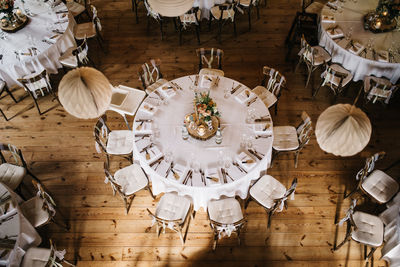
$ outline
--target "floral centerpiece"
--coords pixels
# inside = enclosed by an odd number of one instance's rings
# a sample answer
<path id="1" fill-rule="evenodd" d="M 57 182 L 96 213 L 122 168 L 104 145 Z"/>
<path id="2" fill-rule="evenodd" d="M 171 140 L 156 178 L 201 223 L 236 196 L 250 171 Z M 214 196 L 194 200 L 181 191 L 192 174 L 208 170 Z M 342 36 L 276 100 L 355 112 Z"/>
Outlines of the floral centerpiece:
<path id="1" fill-rule="evenodd" d="M 20 9 L 17 9 L 15 13 L 14 12 L 14 0 L 0 0 L 0 13 L 6 14 L 1 17 L 1 22 L 0 27 L 3 31 L 10 32 L 14 32 L 22 28 L 27 24 L 28 20 L 28 18 L 23 14 L 22 13 Z"/>
<path id="2" fill-rule="evenodd" d="M 14 0 L 0 0 L 0 13 L 4 13 L 8 15 L 12 13 L 13 12 L 14 4 Z"/>
<path id="3" fill-rule="evenodd" d="M 209 90 L 206 94 L 206 92 L 200 93 L 195 93 L 195 106 L 196 114 L 200 120 L 204 120 L 206 122 L 211 120 L 212 116 L 215 116 L 220 117 L 220 114 L 217 108 L 216 104 L 210 97 L 210 93 Z"/>

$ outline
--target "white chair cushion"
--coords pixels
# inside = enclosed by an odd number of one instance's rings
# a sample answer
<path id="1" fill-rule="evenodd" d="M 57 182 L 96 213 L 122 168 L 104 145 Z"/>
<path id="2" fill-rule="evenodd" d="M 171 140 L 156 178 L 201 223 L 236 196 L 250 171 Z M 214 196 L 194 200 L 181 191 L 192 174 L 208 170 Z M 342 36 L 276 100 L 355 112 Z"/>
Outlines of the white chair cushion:
<path id="1" fill-rule="evenodd" d="M 119 113 L 126 114 L 132 116 L 134 116 L 138 108 L 147 94 L 142 90 L 137 89 L 128 87 L 126 86 L 120 85 L 113 89 L 113 93 L 110 105 L 110 110 L 113 110 Z M 125 97 L 122 100 L 117 97 L 117 94 L 121 94 Z"/>
<path id="2" fill-rule="evenodd" d="M 72 54 L 72 51 L 76 49 L 76 47 L 71 47 L 59 58 L 59 62 L 64 66 L 72 68 L 74 68 L 78 67 L 78 63 L 76 58 L 77 57 Z"/>
<path id="3" fill-rule="evenodd" d="M 211 75 L 222 76 L 223 78 L 224 74 L 224 71 L 223 71 L 219 69 L 203 68 L 199 71 L 199 75 Z"/>
<path id="4" fill-rule="evenodd" d="M 165 193 L 161 198 L 157 206 L 155 215 L 160 218 L 166 220 L 179 220 L 179 219 L 183 221 L 185 219 L 190 207 L 191 203 L 189 199 L 183 196 L 180 196 L 176 193 Z"/>
<path id="5" fill-rule="evenodd" d="M 147 178 L 144 173 L 140 166 L 137 164 L 132 164 L 115 172 L 114 177 L 117 183 L 121 186 L 121 190 L 124 194 L 129 195 L 133 194 L 147 186 L 148 182 Z"/>
<path id="6" fill-rule="evenodd" d="M 364 79 L 364 92 L 367 93 L 372 89 L 371 86 L 371 80 L 375 81 L 377 83 L 389 86 L 392 86 L 392 84 L 389 79 L 383 78 L 379 78 L 372 76 L 366 76 Z"/>
<path id="7" fill-rule="evenodd" d="M 251 1 L 252 0 L 240 0 L 239 3 L 241 6 L 248 7 L 250 5 Z M 257 3 L 257 0 L 253 0 L 252 6 L 253 5 L 254 7 Z"/>
<path id="8" fill-rule="evenodd" d="M 353 218 L 354 222 L 358 229 L 352 231 L 351 235 L 352 239 L 363 244 L 370 245 L 368 246 L 376 247 L 380 246 L 383 242 L 384 232 L 384 228 L 383 223 L 379 217 L 362 212 L 357 211 L 353 214 Z"/>
<path id="9" fill-rule="evenodd" d="M 314 56 L 314 65 L 317 66 L 323 64 L 324 62 L 328 62 L 331 60 L 331 56 L 330 55 L 323 47 L 319 46 L 313 46 L 314 50 L 318 51 L 317 52 Z"/>
<path id="10" fill-rule="evenodd" d="M 272 208 L 274 204 L 274 200 L 283 197 L 286 191 L 286 187 L 270 175 L 264 175 L 251 187 L 249 192 L 252 198 L 253 198 L 263 206 L 268 209 Z"/>
<path id="11" fill-rule="evenodd" d="M 274 104 L 275 104 L 277 100 L 276 96 L 264 87 L 262 86 L 258 86 L 251 90 L 259 96 L 259 97 L 263 102 L 267 108 L 269 108 Z"/>
<path id="12" fill-rule="evenodd" d="M 386 203 L 396 194 L 399 189 L 399 184 L 392 178 L 381 170 L 374 170 L 368 177 L 367 176 L 361 185 L 362 189 L 374 198 L 381 203 Z"/>
<path id="13" fill-rule="evenodd" d="M 273 127 L 274 138 L 273 143 L 273 148 L 278 151 L 288 151 L 296 149 L 299 147 L 299 143 L 296 128 L 292 126 L 275 126 L 277 127 Z"/>
<path id="14" fill-rule="evenodd" d="M 343 79 L 342 84 L 342 86 L 345 86 L 352 80 L 353 76 L 350 72 L 341 66 L 337 64 L 333 64 L 329 66 L 334 70 L 334 71 L 346 74 L 347 76 Z M 335 76 L 331 78 L 330 82 L 336 86 L 339 86 L 340 78 L 336 76 Z M 324 77 L 326 73 L 325 71 L 321 76 L 322 77 Z"/>
<path id="15" fill-rule="evenodd" d="M 107 145 L 106 149 L 107 153 L 117 155 L 128 154 L 132 152 L 133 144 L 133 135 L 132 131 L 128 130 L 114 130 L 109 133 Z"/>
<path id="16" fill-rule="evenodd" d="M 80 14 L 85 11 L 85 6 L 78 3 L 74 1 L 67 1 L 66 5 L 68 10 L 74 17 Z"/>
<path id="17" fill-rule="evenodd" d="M 324 6 L 324 4 L 319 2 L 314 2 L 311 4 L 305 9 L 306 13 L 311 13 L 320 14 Z"/>
<path id="18" fill-rule="evenodd" d="M 95 24 L 94 26 L 93 22 L 86 22 L 88 23 L 83 23 L 75 25 L 74 32 L 74 37 L 79 40 L 82 40 L 86 38 L 90 38 L 95 37 L 97 33 L 96 34 Z"/>
<path id="19" fill-rule="evenodd" d="M 231 224 L 243 219 L 243 214 L 239 202 L 234 198 L 224 198 L 226 199 L 212 200 L 208 204 L 208 211 L 210 219 L 217 222 L 224 224 Z"/>
<path id="20" fill-rule="evenodd" d="M 24 167 L 7 163 L 4 163 L 0 165 L 0 182 L 1 182 L 7 185 L 10 189 L 15 190 L 19 185 L 24 177 L 26 173 L 26 169 Z"/>
<path id="21" fill-rule="evenodd" d="M 196 14 L 193 13 L 189 14 L 186 14 L 179 16 L 182 23 L 196 23 L 196 16 L 197 14 L 197 21 L 201 22 L 201 10 L 198 10 Z"/>
<path id="22" fill-rule="evenodd" d="M 26 252 L 23 258 L 22 265 L 20 266 L 25 267 L 43 267 L 47 266 L 47 264 L 51 255 L 51 249 L 42 248 L 34 247 L 30 247 Z"/>
<path id="23" fill-rule="evenodd" d="M 162 79 L 158 79 L 157 81 L 147 87 L 146 88 L 145 90 L 147 94 L 150 94 L 151 93 L 158 88 L 162 86 L 166 83 L 168 83 L 168 80 Z"/>
<path id="24" fill-rule="evenodd" d="M 221 15 L 221 12 L 223 12 L 222 17 L 223 20 L 230 19 L 234 17 L 234 13 L 235 13 L 233 9 L 221 10 L 220 11 L 219 6 L 215 6 L 211 8 L 211 12 L 212 16 L 216 19 L 219 19 Z"/>
<path id="25" fill-rule="evenodd" d="M 34 227 L 38 227 L 44 224 L 49 220 L 50 216 L 49 214 L 43 207 L 44 200 L 40 197 L 36 196 L 24 202 L 20 205 L 22 212 L 26 218 Z"/>

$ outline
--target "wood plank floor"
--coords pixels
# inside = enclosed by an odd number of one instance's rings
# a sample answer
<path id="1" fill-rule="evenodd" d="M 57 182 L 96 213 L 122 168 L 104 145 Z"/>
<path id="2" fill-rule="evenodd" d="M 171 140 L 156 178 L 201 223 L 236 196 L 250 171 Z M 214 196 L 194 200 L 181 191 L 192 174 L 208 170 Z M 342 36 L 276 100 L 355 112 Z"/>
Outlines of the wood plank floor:
<path id="1" fill-rule="evenodd" d="M 126 216 L 121 198 L 112 196 L 110 185 L 104 184 L 103 157 L 95 151 L 92 131 L 95 120 L 79 120 L 66 113 L 61 106 L 57 106 L 43 116 L 38 116 L 36 109 L 28 109 L 8 122 L 0 121 L 0 142 L 12 143 L 21 148 L 33 172 L 40 178 L 59 204 L 59 207 L 70 220 L 72 229 L 68 232 L 52 224 L 40 230 L 42 235 L 53 238 L 59 248 L 67 248 L 67 259 L 77 260 L 78 266 L 120 267 L 125 266 L 273 266 L 301 267 L 310 266 L 363 266 L 361 245 L 351 242 L 335 252 L 330 251 L 337 236 L 343 237 L 343 229 L 337 229 L 334 224 L 335 217 L 339 212 L 342 217 L 349 202 L 342 199 L 345 186 L 352 188 L 355 183 L 355 174 L 363 165 L 364 157 L 381 150 L 387 151 L 387 157 L 378 164 L 378 168 L 386 168 L 400 158 L 400 144 L 398 140 L 400 125 L 399 115 L 400 105 L 397 97 L 388 108 L 370 105 L 366 107 L 373 126 L 371 141 L 364 151 L 353 157 L 341 158 L 322 152 L 314 137 L 301 153 L 298 168 L 294 168 L 293 155 L 283 155 L 278 158 L 269 173 L 288 186 L 295 176 L 299 182 L 295 200 L 289 202 L 289 209 L 274 216 L 270 230 L 266 229 L 266 212 L 252 201 L 245 213 L 248 221 L 243 233 L 242 245 L 238 246 L 235 237 L 220 241 L 216 253 L 211 252 L 212 234 L 205 212 L 201 210 L 191 223 L 185 248 L 181 247 L 178 236 L 171 232 L 157 238 L 145 208 L 154 209 L 158 199 L 153 200 L 146 191 L 140 192 L 134 201 L 130 212 Z M 306 110 L 315 123 L 322 111 L 332 104 L 332 96 L 327 89 L 322 89 L 316 98 L 312 100 L 310 88 L 305 89 L 305 69 L 301 67 L 298 73 L 293 72 L 296 58 L 294 50 L 290 61 L 286 63 L 284 41 L 295 13 L 300 7 L 299 0 L 268 0 L 268 7 L 260 10 L 261 18 L 257 20 L 254 12 L 252 32 L 247 31 L 247 16 L 241 15 L 238 21 L 238 37 L 234 38 L 232 25 L 225 25 L 221 46 L 215 41 L 216 24 L 209 33 L 205 22 L 201 36 L 201 46 L 197 45 L 194 32 L 184 32 L 184 45 L 178 46 L 178 37 L 171 22 L 165 29 L 166 38 L 161 42 L 158 25 L 152 21 L 147 32 L 145 10 L 141 3 L 139 9 L 140 24 L 136 24 L 129 0 L 93 0 L 102 19 L 103 31 L 109 53 L 103 55 L 96 42 L 90 42 L 90 52 L 98 67 L 114 85 L 122 84 L 139 88 L 137 70 L 140 65 L 151 58 L 161 58 L 162 70 L 168 80 L 197 72 L 197 60 L 194 50 L 199 47 L 219 47 L 225 51 L 223 66 L 226 76 L 240 81 L 250 87 L 260 84 L 262 66 L 267 65 L 279 69 L 287 78 L 289 91 L 283 91 L 277 116 L 273 115 L 274 125 L 297 125 L 302 110 Z M 352 103 L 362 83 L 354 83 L 345 96 L 339 97 L 338 102 Z M 125 128 L 124 122 L 116 113 L 108 112 L 111 128 Z M 7 113 L 12 114 L 30 105 L 32 101 L 28 98 L 19 104 L 5 108 Z M 380 251 L 375 252 L 375 266 L 385 266 L 385 262 L 379 261 Z M 398 166 L 388 172 L 398 179 L 400 170 Z M 113 168 L 124 166 L 124 162 L 114 158 Z M 47 108 L 56 104 L 48 100 L 41 103 Z M 62 74 L 52 77 L 56 87 Z M 2 106 L 10 104 L 9 99 L 3 98 Z M 319 82 L 318 71 L 315 76 L 315 86 Z M 374 206 L 366 204 L 361 207 L 369 209 Z M 16 94 L 22 94 L 20 89 Z"/>

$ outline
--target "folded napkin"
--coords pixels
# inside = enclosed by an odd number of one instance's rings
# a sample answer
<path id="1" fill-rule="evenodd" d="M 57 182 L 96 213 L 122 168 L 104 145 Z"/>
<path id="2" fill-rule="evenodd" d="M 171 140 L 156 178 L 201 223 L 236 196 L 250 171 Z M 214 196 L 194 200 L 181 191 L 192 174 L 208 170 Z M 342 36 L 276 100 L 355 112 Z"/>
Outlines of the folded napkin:
<path id="1" fill-rule="evenodd" d="M 62 35 L 58 33 L 55 33 L 51 35 L 45 37 L 44 39 L 54 44 L 57 42 L 57 41 Z"/>
<path id="2" fill-rule="evenodd" d="M 154 162 L 163 156 L 163 154 L 160 150 L 157 145 L 153 145 L 153 146 L 147 149 L 148 155 L 149 153 L 149 159 L 146 155 L 146 151 L 144 151 L 140 153 L 143 158 L 146 159 L 147 163 L 150 164 Z"/>
<path id="3" fill-rule="evenodd" d="M 377 60 L 381 62 L 389 62 L 389 55 L 388 51 L 378 51 L 377 54 Z"/>
<path id="4" fill-rule="evenodd" d="M 135 134 L 139 135 L 152 134 L 152 123 L 150 122 L 144 121 L 146 122 L 136 121 L 134 123 L 133 129 L 135 133 Z"/>
<path id="5" fill-rule="evenodd" d="M 150 115 L 154 115 L 157 110 L 157 107 L 154 105 L 149 103 L 149 101 L 144 101 L 140 107 L 140 111 L 142 111 Z"/>
<path id="6" fill-rule="evenodd" d="M 183 181 L 184 177 L 185 179 L 185 174 L 187 171 L 187 167 L 178 163 L 174 163 L 174 168 L 173 166 L 172 170 L 169 170 L 167 178 L 176 181 Z M 170 168 L 170 164 L 169 162 L 168 167 L 164 173 L 163 174 L 164 178 L 167 173 L 165 172 Z M 176 178 L 174 173 L 174 172 L 176 173 Z"/>
<path id="7" fill-rule="evenodd" d="M 0 216 L 11 212 L 15 210 L 16 207 L 15 207 L 13 202 L 11 198 L 11 196 L 8 200 L 1 204 L 0 209 Z"/>
<path id="8" fill-rule="evenodd" d="M 173 87 L 168 83 L 166 84 L 165 84 L 160 88 L 159 88 L 156 90 L 164 96 L 168 98 L 172 97 L 176 95 L 176 89 Z"/>
<path id="9" fill-rule="evenodd" d="M 239 103 L 243 104 L 253 100 L 253 99 L 258 96 L 249 89 L 245 89 L 243 90 L 235 96 L 235 98 Z"/>
<path id="10" fill-rule="evenodd" d="M 350 42 L 349 44 L 348 51 L 349 51 L 354 54 L 358 55 L 366 48 L 363 45 L 357 42 Z"/>
<path id="11" fill-rule="evenodd" d="M 260 135 L 267 135 L 272 134 L 272 124 L 268 122 L 264 123 L 256 123 L 252 125 L 252 128 L 255 134 Z"/>
<path id="12" fill-rule="evenodd" d="M 322 18 L 322 22 L 329 23 L 335 23 L 335 21 L 334 16 L 330 15 L 323 15 Z"/>
<path id="13" fill-rule="evenodd" d="M 256 160 L 254 159 L 246 153 L 245 152 L 241 152 L 240 154 L 236 156 L 239 164 L 241 166 L 247 171 L 248 171 L 253 168 L 256 164 Z"/>
<path id="14" fill-rule="evenodd" d="M 32 50 L 30 49 L 27 49 L 23 50 L 18 50 L 18 52 L 15 52 L 18 54 L 19 60 L 23 60 L 29 58 L 30 58 L 35 55 L 34 54 Z"/>
<path id="15" fill-rule="evenodd" d="M 217 168 L 210 168 L 205 170 L 206 182 L 207 186 L 217 185 L 221 184 L 222 181 L 218 171 Z M 210 178 L 207 178 L 208 177 Z"/>
<path id="16" fill-rule="evenodd" d="M 215 76 L 211 75 L 202 75 L 201 78 L 200 87 L 203 88 L 210 88 L 213 84 L 213 82 L 215 78 Z"/>
<path id="17" fill-rule="evenodd" d="M 343 31 L 339 28 L 338 27 L 334 27 L 334 28 L 327 29 L 326 31 L 331 38 L 334 39 L 340 38 L 344 36 L 344 35 Z"/>

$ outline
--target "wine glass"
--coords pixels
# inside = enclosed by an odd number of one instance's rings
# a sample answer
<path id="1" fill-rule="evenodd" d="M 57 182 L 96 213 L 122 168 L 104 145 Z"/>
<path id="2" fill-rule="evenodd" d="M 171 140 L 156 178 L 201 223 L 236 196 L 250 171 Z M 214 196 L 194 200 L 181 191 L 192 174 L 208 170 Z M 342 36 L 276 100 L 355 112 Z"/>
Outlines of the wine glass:
<path id="1" fill-rule="evenodd" d="M 246 134 L 242 134 L 241 138 L 240 139 L 240 145 L 243 149 L 244 148 L 246 147 L 247 139 L 248 138 Z"/>

